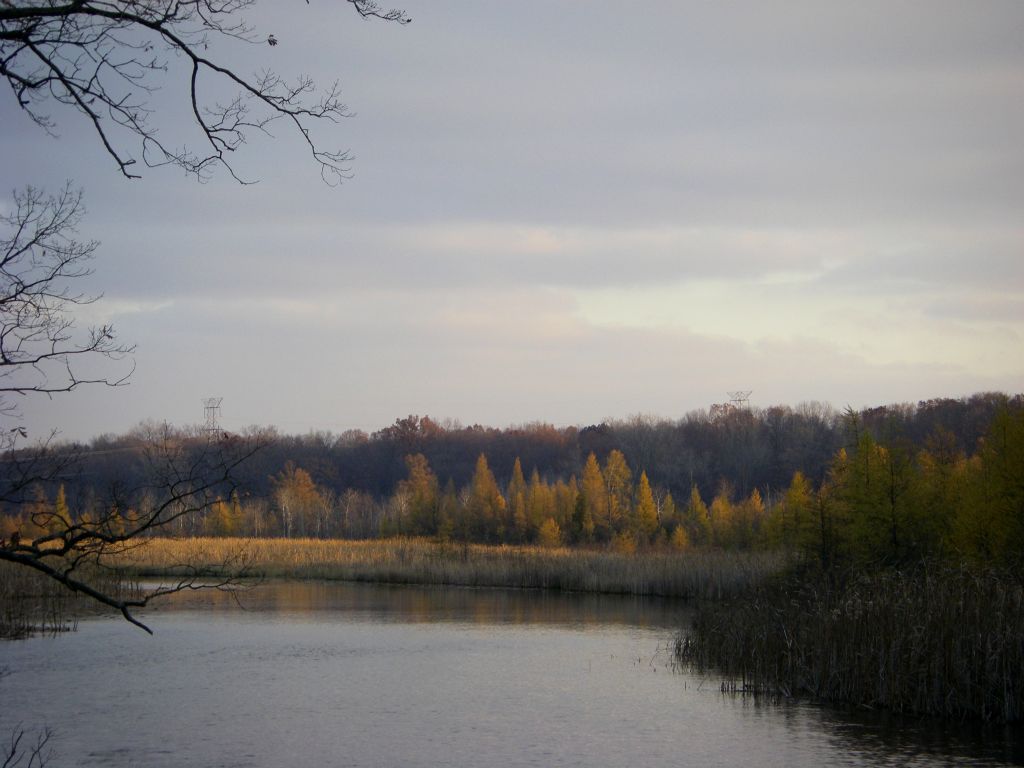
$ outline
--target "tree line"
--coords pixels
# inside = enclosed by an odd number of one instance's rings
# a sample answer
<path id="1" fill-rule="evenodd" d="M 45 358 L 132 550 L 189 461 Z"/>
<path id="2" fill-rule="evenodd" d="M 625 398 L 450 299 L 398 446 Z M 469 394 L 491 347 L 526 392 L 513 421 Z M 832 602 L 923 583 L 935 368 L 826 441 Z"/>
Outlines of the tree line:
<path id="1" fill-rule="evenodd" d="M 222 535 L 367 538 L 392 535 L 427 536 L 459 541 L 611 546 L 623 550 L 651 547 L 785 548 L 824 565 L 906 562 L 923 556 L 953 553 L 1007 563 L 1024 550 L 1024 397 L 990 394 L 839 413 L 822 406 L 728 409 L 690 414 L 677 422 L 634 419 L 578 429 L 537 425 L 501 430 L 440 424 L 426 417 L 408 417 L 377 433 L 311 434 L 297 438 L 270 434 L 265 446 L 245 463 L 242 483 L 221 490 L 221 498 L 199 514 L 177 518 L 170 530 L 183 535 Z M 104 437 L 81 449 L 84 471 L 71 494 L 63 481 L 31 488 L 32 498 L 5 511 L 0 535 L 23 534 L 48 516 L 109 515 L 109 510 L 95 510 L 98 483 L 126 483 L 133 470 L 133 441 L 145 442 L 144 429 L 120 438 Z M 182 441 L 204 442 L 202 433 L 184 431 Z"/>
<path id="2" fill-rule="evenodd" d="M 632 467 L 646 470 L 651 483 L 683 499 L 695 484 L 706 499 L 714 495 L 725 478 L 736 494 L 749 495 L 756 487 L 764 496 L 787 486 L 796 470 L 817 484 L 828 474 L 834 452 L 849 444 L 843 413 L 823 403 L 748 409 L 696 410 L 674 420 L 639 416 L 587 426 L 557 427 L 542 423 L 497 428 L 438 421 L 428 416 L 407 416 L 378 431 L 312 432 L 300 436 L 259 429 L 265 445 L 238 477 L 253 496 L 270 496 L 274 478 L 289 461 L 309 472 L 317 484 L 339 495 L 350 489 L 366 492 L 378 500 L 390 495 L 407 474 L 405 457 L 421 453 L 444 485 L 450 479 L 461 489 L 474 475 L 478 456 L 484 454 L 502 482 L 507 483 L 516 457 L 528 474 L 534 468 L 548 481 L 581 474 L 590 452 L 603 464 L 612 450 L 623 452 Z M 897 436 L 921 447 L 937 428 L 950 432 L 959 451 L 972 452 L 1000 407 L 1021 408 L 1021 396 L 983 393 L 964 398 L 950 398 L 865 409 L 859 412 L 864 428 L 881 440 Z M 145 445 L 155 425 L 143 425 L 122 436 L 103 435 L 86 444 L 65 447 L 81 454 L 83 467 L 96 487 L 132 477 L 132 451 Z M 199 430 L 179 430 L 183 438 L 201 438 Z"/>

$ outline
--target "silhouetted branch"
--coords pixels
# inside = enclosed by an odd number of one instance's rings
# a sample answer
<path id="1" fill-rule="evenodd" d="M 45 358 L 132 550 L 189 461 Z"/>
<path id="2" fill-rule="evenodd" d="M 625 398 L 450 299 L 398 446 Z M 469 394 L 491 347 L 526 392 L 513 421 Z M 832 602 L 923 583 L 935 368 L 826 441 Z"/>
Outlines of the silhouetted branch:
<path id="1" fill-rule="evenodd" d="M 67 185 L 53 197 L 31 186 L 13 193 L 13 211 L 0 215 L 0 415 L 17 416 L 17 410 L 10 398 L 30 394 L 51 395 L 70 391 L 86 384 L 123 385 L 131 374 L 130 369 L 114 377 L 81 374 L 79 364 L 90 358 L 121 360 L 132 353 L 133 346 L 118 343 L 113 327 L 107 323 L 77 334 L 69 311 L 93 302 L 99 297 L 82 294 L 73 287 L 73 282 L 90 274 L 89 263 L 98 245 L 97 241 L 79 241 L 73 236 L 84 213 L 81 193 Z M 0 435 L 0 449 L 11 447 L 19 432 Z"/>
<path id="2" fill-rule="evenodd" d="M 22 529 L 0 542 L 0 560 L 33 569 L 72 591 L 119 611 L 125 619 L 150 633 L 150 629 L 133 615 L 133 610 L 144 607 L 154 598 L 189 589 L 227 587 L 246 575 L 246 564 L 241 560 L 223 563 L 216 573 L 191 569 L 175 582 L 132 594 L 118 594 L 98 575 L 121 567 L 120 558 L 148 541 L 155 534 L 172 532 L 176 522 L 188 516 L 201 514 L 234 490 L 236 469 L 262 447 L 263 441 L 259 435 L 244 437 L 224 435 L 218 440 L 182 435 L 163 424 L 139 450 L 136 460 L 142 462 L 144 481 L 127 488 L 114 485 L 104 497 L 76 510 L 65 502 L 31 498 L 32 489 L 54 482 L 53 466 L 67 467 L 70 459 L 60 458 L 58 464 L 48 465 L 45 455 L 13 456 L 0 466 L 4 500 L 25 510 Z"/>
<path id="3" fill-rule="evenodd" d="M 1 768 L 43 768 L 50 756 L 48 745 L 53 733 L 48 729 L 43 729 L 36 734 L 35 739 L 25 743 L 26 731 L 19 725 L 11 734 L 7 742 L 0 748 Z"/>
<path id="4" fill-rule="evenodd" d="M 244 76 L 210 52 L 218 38 L 275 46 L 280 42 L 275 35 L 258 35 L 240 15 L 257 0 L 69 0 L 63 3 L 8 2 L 0 3 L 0 75 L 6 78 L 22 109 L 43 129 L 52 134 L 56 126 L 44 109 L 52 101 L 75 108 L 91 125 L 102 145 L 125 178 L 139 178 L 134 170 L 137 160 L 128 146 L 136 141 L 146 166 L 175 165 L 204 181 L 218 164 L 240 183 L 248 183 L 235 172 L 230 158 L 252 132 L 265 132 L 271 123 L 283 118 L 298 132 L 328 183 L 335 184 L 348 176 L 348 151 L 324 149 L 310 136 L 311 124 L 323 120 L 334 122 L 349 114 L 336 83 L 321 92 L 310 78 L 302 77 L 290 83 L 271 70 Z M 178 56 L 189 64 L 189 109 L 204 138 L 203 150 L 172 146 L 160 136 L 148 98 L 155 91 L 162 76 L 169 74 L 168 59 Z M 402 10 L 381 8 L 374 0 L 346 0 L 361 17 L 405 24 L 411 20 Z M 202 92 L 218 81 L 237 89 L 237 95 L 226 103 L 203 98 Z"/>

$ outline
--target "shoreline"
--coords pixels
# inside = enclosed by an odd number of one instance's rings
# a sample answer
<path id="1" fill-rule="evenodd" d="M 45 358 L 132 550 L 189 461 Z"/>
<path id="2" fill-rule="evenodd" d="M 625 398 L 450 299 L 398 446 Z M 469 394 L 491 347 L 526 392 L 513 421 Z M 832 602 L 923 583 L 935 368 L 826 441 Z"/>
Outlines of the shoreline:
<path id="1" fill-rule="evenodd" d="M 122 554 L 114 564 L 122 574 L 130 579 L 223 577 L 346 581 L 392 584 L 514 588 L 586 593 L 646 595 L 687 599 L 721 599 L 742 594 L 782 571 L 786 561 L 778 553 L 741 553 L 704 550 L 622 553 L 592 549 L 548 548 L 520 545 L 451 544 L 424 539 L 393 538 L 380 540 L 187 538 L 150 540 L 144 547 Z"/>

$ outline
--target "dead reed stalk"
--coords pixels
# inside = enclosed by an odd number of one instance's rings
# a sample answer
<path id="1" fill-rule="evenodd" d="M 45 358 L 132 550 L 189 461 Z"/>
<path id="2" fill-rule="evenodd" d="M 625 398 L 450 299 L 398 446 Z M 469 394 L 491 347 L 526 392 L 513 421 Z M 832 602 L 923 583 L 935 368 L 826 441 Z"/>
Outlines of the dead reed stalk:
<path id="1" fill-rule="evenodd" d="M 809 695 L 820 699 L 889 710 L 995 722 L 1013 722 L 1024 718 L 1024 590 L 1019 580 L 1004 572 L 924 564 L 913 569 L 840 579 L 792 577 L 754 591 L 749 597 L 700 606 L 692 630 L 679 636 L 676 648 L 678 659 L 702 671 L 712 670 L 731 680 L 740 680 L 741 690 L 786 695 Z"/>

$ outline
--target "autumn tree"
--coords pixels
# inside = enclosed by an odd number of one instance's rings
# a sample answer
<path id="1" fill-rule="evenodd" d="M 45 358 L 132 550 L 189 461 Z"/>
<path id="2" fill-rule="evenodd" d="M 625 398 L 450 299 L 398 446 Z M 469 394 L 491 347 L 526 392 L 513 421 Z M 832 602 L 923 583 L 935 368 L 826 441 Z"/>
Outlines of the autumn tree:
<path id="1" fill-rule="evenodd" d="M 337 499 L 340 530 L 342 536 L 360 539 L 372 538 L 380 533 L 381 511 L 380 504 L 367 492 L 349 488 L 344 491 Z"/>
<path id="2" fill-rule="evenodd" d="M 476 539 L 486 541 L 496 541 L 499 537 L 499 530 L 506 508 L 506 504 L 484 454 L 480 454 L 477 460 L 474 475 L 470 485 L 466 507 L 470 528 Z"/>
<path id="3" fill-rule="evenodd" d="M 309 536 L 315 526 L 315 519 L 322 502 L 321 494 L 308 472 L 289 461 L 274 480 L 274 500 L 280 517 L 282 534 L 287 538 Z"/>
<path id="4" fill-rule="evenodd" d="M 695 544 L 710 544 L 712 539 L 712 528 L 709 510 L 700 494 L 699 488 L 694 483 L 691 487 L 690 495 L 683 513 L 683 525 L 688 535 L 688 540 Z"/>
<path id="5" fill-rule="evenodd" d="M 440 493 L 438 479 L 431 469 L 425 456 L 418 453 L 406 456 L 405 460 L 408 470 L 408 478 L 400 482 L 397 493 L 405 497 L 404 511 L 406 523 L 402 526 L 403 531 L 416 535 L 432 535 L 438 532 Z"/>
<path id="6" fill-rule="evenodd" d="M 561 529 L 552 517 L 548 517 L 541 526 L 538 532 L 538 544 L 543 547 L 550 548 L 560 546 L 562 538 Z"/>
<path id="7" fill-rule="evenodd" d="M 564 532 L 574 526 L 574 517 L 581 495 L 576 478 L 573 474 L 567 481 L 559 479 L 550 490 L 550 495 L 553 499 L 554 509 L 554 518 Z M 586 522 L 584 518 L 581 530 L 586 532 Z M 592 527 L 588 535 L 592 535 Z"/>
<path id="8" fill-rule="evenodd" d="M 735 545 L 734 507 L 731 497 L 731 487 L 727 482 L 723 482 L 718 492 L 712 500 L 709 510 L 709 515 L 711 527 L 711 541 L 717 547 L 730 548 Z"/>
<path id="9" fill-rule="evenodd" d="M 607 516 L 603 524 L 609 532 L 614 533 L 622 531 L 629 516 L 633 493 L 632 472 L 623 453 L 617 449 L 611 451 L 607 456 L 603 475 L 608 498 L 607 507 Z"/>
<path id="10" fill-rule="evenodd" d="M 673 497 L 671 492 L 666 492 L 660 499 L 658 505 L 658 517 L 661 525 L 666 532 L 670 532 L 681 525 L 682 521 L 682 517 Z"/>
<path id="11" fill-rule="evenodd" d="M 970 558 L 1009 566 L 1019 569 L 1024 565 L 1024 411 L 1010 412 L 1004 408 L 995 417 L 980 445 L 978 453 L 967 469 L 965 502 L 958 511 L 956 522 L 956 539 L 962 551 Z"/>
<path id="12" fill-rule="evenodd" d="M 519 457 L 515 458 L 510 480 L 506 491 L 507 505 L 507 517 L 506 528 L 509 532 L 509 538 L 517 542 L 527 541 L 531 532 L 527 503 L 528 489 Z"/>
<path id="13" fill-rule="evenodd" d="M 802 554 L 804 558 L 817 558 L 821 548 L 821 532 L 815 513 L 812 487 L 802 472 L 796 471 L 781 501 L 775 505 L 767 525 L 766 536 L 770 545 L 786 547 Z"/>
<path id="14" fill-rule="evenodd" d="M 527 490 L 526 501 L 527 524 L 530 531 L 538 530 L 547 518 L 555 518 L 557 514 L 555 500 L 555 494 L 547 483 L 542 482 L 538 471 L 534 469 L 531 475 Z"/>
<path id="15" fill-rule="evenodd" d="M 573 521 L 574 533 L 579 541 L 591 541 L 597 534 L 610 539 L 610 530 L 608 520 L 608 497 L 604 478 L 594 452 L 588 455 L 581 477 L 579 495 L 574 506 Z"/>
<path id="16" fill-rule="evenodd" d="M 652 491 L 646 472 L 642 471 L 637 488 L 635 510 L 632 517 L 637 535 L 645 541 L 650 542 L 659 528 L 657 509 Z"/>

